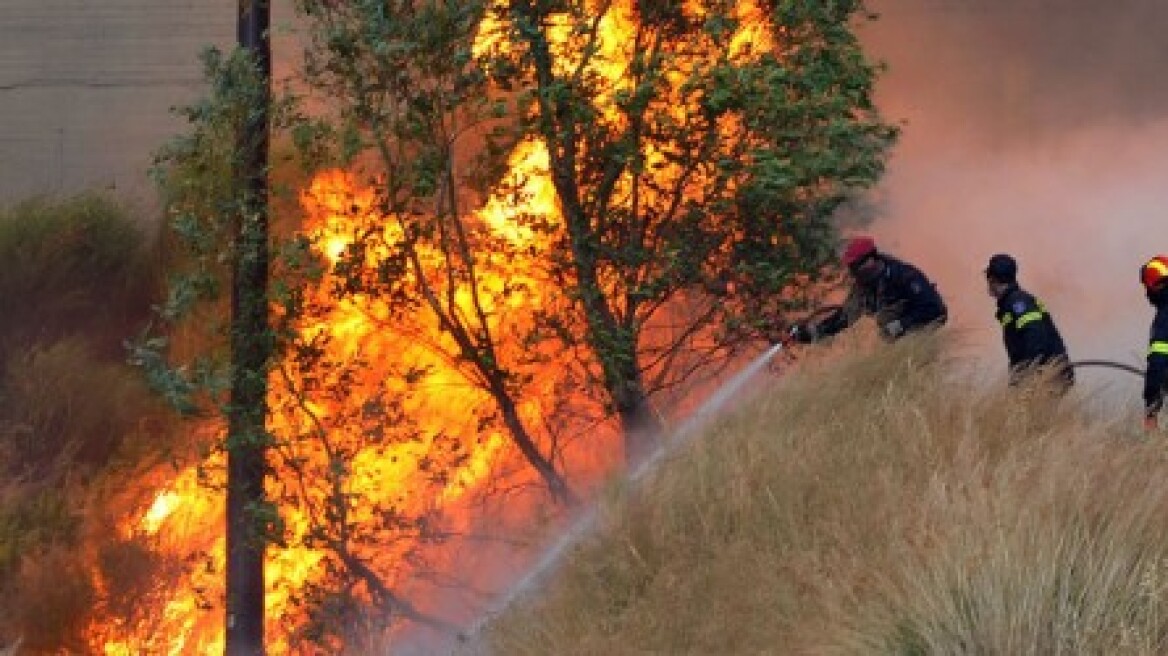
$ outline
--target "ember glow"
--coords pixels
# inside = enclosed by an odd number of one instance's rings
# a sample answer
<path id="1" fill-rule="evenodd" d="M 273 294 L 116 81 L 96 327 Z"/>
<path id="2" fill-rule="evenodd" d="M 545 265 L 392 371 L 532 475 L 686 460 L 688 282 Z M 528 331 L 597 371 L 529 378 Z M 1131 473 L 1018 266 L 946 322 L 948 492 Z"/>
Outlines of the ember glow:
<path id="1" fill-rule="evenodd" d="M 359 563 L 425 614 L 444 615 L 430 606 L 437 588 L 454 581 L 496 585 L 460 558 L 458 541 L 500 521 L 521 525 L 551 511 L 537 475 L 513 446 L 492 397 L 484 391 L 435 316 L 423 306 L 406 315 L 376 295 L 357 293 L 338 300 L 333 292 L 344 280 L 331 272 L 307 291 L 304 316 L 296 326 L 302 351 L 290 353 L 271 376 L 269 427 L 275 439 L 268 493 L 280 504 L 283 542 L 268 549 L 266 605 L 269 653 L 289 653 L 309 621 L 304 604 L 307 592 L 337 580 L 336 563 Z M 433 284 L 469 314 L 474 293 L 500 346 L 499 359 L 523 377 L 518 412 L 546 454 L 552 451 L 574 486 L 586 487 L 619 459 L 619 438 L 607 423 L 596 424 L 598 405 L 580 389 L 588 364 L 554 344 L 523 344 L 505 337 L 526 334 L 539 309 L 565 302 L 561 288 L 543 276 L 538 263 L 550 247 L 531 227 L 530 216 L 558 224 L 558 211 L 542 142 L 520 142 L 510 156 L 511 172 L 468 224 L 483 243 L 494 243 L 509 256 L 478 259 L 475 288 L 443 282 L 440 253 L 421 255 L 435 269 Z M 194 563 L 186 576 L 168 588 L 168 600 L 147 626 L 94 627 L 93 646 L 107 654 L 221 652 L 223 631 L 224 516 L 221 454 L 205 462 L 179 472 L 119 528 L 125 536 L 147 539 L 160 550 Z M 330 265 L 340 262 L 359 234 L 378 234 L 388 244 L 402 236 L 402 222 L 379 213 L 377 193 L 343 170 L 320 173 L 299 197 L 306 217 L 302 229 L 315 253 Z M 612 95 L 629 85 L 626 73 L 637 27 L 632 0 L 611 3 L 602 21 L 595 71 L 609 80 Z M 758 20 L 761 10 L 752 3 L 738 3 L 742 23 L 732 40 L 732 56 L 742 57 L 771 48 L 772 38 Z M 359 576 L 347 580 L 357 599 L 376 606 L 378 594 Z M 488 20 L 481 28 L 478 50 L 498 46 L 502 32 Z M 560 31 L 558 49 L 569 51 L 578 37 Z M 375 247 L 365 253 L 367 268 L 387 254 Z M 338 513 L 358 532 L 336 529 Z M 670 167 L 661 153 L 647 153 L 648 160 Z M 566 416 L 565 408 L 586 407 L 592 412 Z"/>

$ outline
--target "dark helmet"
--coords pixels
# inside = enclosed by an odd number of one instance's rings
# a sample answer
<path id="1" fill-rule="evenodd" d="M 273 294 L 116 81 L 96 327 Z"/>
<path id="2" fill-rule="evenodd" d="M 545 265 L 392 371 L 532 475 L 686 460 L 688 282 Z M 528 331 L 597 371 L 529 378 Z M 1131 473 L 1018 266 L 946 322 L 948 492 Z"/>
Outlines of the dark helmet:
<path id="1" fill-rule="evenodd" d="M 1016 281 L 1018 269 L 1017 263 L 1014 258 L 1007 254 L 999 253 L 991 257 L 985 270 L 986 277 L 994 281 L 1008 283 Z"/>

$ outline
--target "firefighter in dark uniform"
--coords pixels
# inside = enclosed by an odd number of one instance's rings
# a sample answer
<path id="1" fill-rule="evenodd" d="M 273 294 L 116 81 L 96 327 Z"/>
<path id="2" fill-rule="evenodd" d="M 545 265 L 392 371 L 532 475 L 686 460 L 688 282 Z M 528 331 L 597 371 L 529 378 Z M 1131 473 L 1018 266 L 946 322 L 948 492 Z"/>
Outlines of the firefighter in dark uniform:
<path id="1" fill-rule="evenodd" d="M 1151 431 L 1158 428 L 1158 416 L 1164 404 L 1168 382 L 1168 255 L 1161 255 L 1153 258 L 1141 267 L 1141 280 L 1150 303 L 1157 309 L 1151 328 L 1143 397 L 1145 404 L 1145 428 Z"/>
<path id="2" fill-rule="evenodd" d="M 874 240 L 870 237 L 860 236 L 849 240 L 841 259 L 848 271 L 852 285 L 846 300 L 840 307 L 823 318 L 813 322 L 799 323 L 792 327 L 791 338 L 800 343 L 808 343 L 837 334 L 855 323 L 866 313 L 874 316 L 882 336 L 891 341 L 914 332 L 938 327 L 947 321 L 947 309 L 934 284 L 916 267 L 877 250 Z"/>
<path id="3" fill-rule="evenodd" d="M 989 294 L 997 300 L 996 317 L 1001 325 L 1004 344 L 1008 355 L 1011 385 L 1016 385 L 1040 367 L 1054 367 L 1054 378 L 1065 384 L 1064 391 L 1074 383 L 1074 376 L 1064 342 L 1050 314 L 1039 300 L 1021 288 L 1017 281 L 1018 266 L 1014 258 L 1006 254 L 996 254 L 990 258 L 985 274 Z"/>

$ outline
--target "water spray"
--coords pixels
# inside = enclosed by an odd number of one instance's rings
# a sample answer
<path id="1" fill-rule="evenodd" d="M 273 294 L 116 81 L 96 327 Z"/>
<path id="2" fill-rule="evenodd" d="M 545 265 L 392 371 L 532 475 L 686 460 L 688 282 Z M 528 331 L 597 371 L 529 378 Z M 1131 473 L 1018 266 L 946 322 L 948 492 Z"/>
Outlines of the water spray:
<path id="1" fill-rule="evenodd" d="M 753 379 L 784 347 L 784 343 L 780 342 L 770 347 L 714 392 L 683 425 L 673 432 L 672 438 L 662 444 L 653 454 L 630 473 L 627 480 L 630 485 L 636 485 L 659 466 L 666 456 L 694 438 L 707 423 L 722 411 L 729 400 L 737 395 L 746 383 Z M 463 642 L 469 643 L 477 638 L 491 619 L 497 616 L 536 588 L 561 560 L 566 552 L 581 539 L 595 530 L 599 517 L 599 504 L 593 503 L 589 508 L 575 523 L 547 548 L 539 559 L 519 581 L 514 585 L 459 637 Z"/>
<path id="2" fill-rule="evenodd" d="M 481 617 L 459 636 L 465 644 L 475 641 L 489 622 L 535 589 L 549 575 L 571 547 L 596 529 L 600 510 L 597 504 L 592 504 L 576 522 L 547 548 L 539 559 L 521 579 L 483 613 Z M 739 393 L 741 389 L 783 349 L 784 343 L 780 342 L 772 346 L 740 371 L 730 380 L 717 389 L 687 421 L 674 432 L 672 437 L 630 473 L 627 480 L 630 485 L 637 485 L 651 472 L 657 469 L 665 457 L 693 439 L 710 420 L 723 410 L 728 401 Z M 1144 371 L 1132 365 L 1108 360 L 1084 360 L 1071 363 L 1071 368 L 1104 367 L 1123 371 L 1143 377 Z"/>

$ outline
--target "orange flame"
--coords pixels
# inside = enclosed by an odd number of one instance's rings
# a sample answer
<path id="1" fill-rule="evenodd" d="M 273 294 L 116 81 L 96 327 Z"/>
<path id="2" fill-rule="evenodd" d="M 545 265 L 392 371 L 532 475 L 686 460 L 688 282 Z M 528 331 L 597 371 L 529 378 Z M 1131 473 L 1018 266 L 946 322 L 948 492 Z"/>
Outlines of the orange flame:
<path id="1" fill-rule="evenodd" d="M 456 351 L 437 320 L 423 311 L 403 320 L 383 301 L 366 295 L 336 301 L 331 294 L 331 275 L 308 293 L 314 312 L 298 326 L 303 341 L 316 340 L 329 362 L 361 372 L 348 379 L 345 396 L 328 401 L 296 393 L 306 383 L 292 362 L 283 362 L 271 380 L 272 431 L 281 457 L 268 487 L 272 498 L 298 501 L 282 506 L 287 543 L 268 550 L 266 603 L 270 654 L 292 651 L 291 631 L 305 620 L 297 600 L 307 585 L 320 579 L 327 552 L 314 537 L 321 508 L 331 501 L 328 489 L 299 488 L 295 463 L 323 472 L 338 466 L 326 442 L 351 454 L 339 475 L 354 523 L 376 525 L 378 508 L 392 507 L 409 516 L 444 510 L 451 532 L 474 530 L 475 498 L 504 472 L 519 472 L 518 481 L 536 481 L 496 422 L 482 420 L 493 412 L 493 399 L 471 382 L 462 366 L 444 355 Z M 223 506 L 220 492 L 199 482 L 201 470 L 220 478 L 223 458 L 184 469 L 155 495 L 151 503 L 121 526 L 126 536 L 146 536 L 168 553 L 187 555 L 206 554 L 209 566 L 176 583 L 151 627 L 130 627 L 125 636 L 94 630 L 95 647 L 109 655 L 149 653 L 212 653 L 222 651 Z M 519 217 L 536 215 L 558 223 L 559 212 L 548 170 L 548 153 L 541 141 L 521 142 L 510 156 L 509 192 L 488 197 L 475 219 L 491 233 L 527 255 L 510 262 L 481 262 L 479 281 L 494 334 L 516 334 L 539 308 L 561 301 L 559 289 L 541 277 L 535 263 L 548 247 Z M 374 190 L 357 185 L 346 172 L 332 171 L 319 174 L 300 198 L 308 218 L 304 228 L 319 255 L 336 263 L 359 230 L 397 230 L 389 217 L 378 215 Z M 629 85 L 625 71 L 633 54 L 636 14 L 631 0 L 612 3 L 602 19 L 593 67 L 610 82 L 605 121 L 621 121 L 613 98 Z M 569 354 L 548 350 L 520 399 L 520 415 L 530 426 L 541 427 L 565 394 L 578 367 Z M 416 589 L 408 554 L 423 547 L 442 568 L 442 545 L 422 545 L 408 538 L 359 550 L 392 588 Z M 761 25 L 761 9 L 752 2 L 738 3 L 742 24 L 731 40 L 733 58 L 771 49 L 771 36 Z M 616 440 L 611 432 L 564 459 L 595 473 L 611 462 Z M 392 420 L 353 421 L 373 399 L 394 399 L 414 438 L 397 437 Z M 501 30 L 488 18 L 481 27 L 476 52 L 500 45 Z M 566 24 L 553 29 L 553 39 L 569 52 L 573 36 Z M 429 372 L 411 387 L 400 373 L 407 367 Z M 675 167 L 662 153 L 649 152 L 646 160 L 661 167 Z M 503 357 L 512 357 L 532 347 L 504 343 Z M 430 469 L 435 457 L 445 474 L 435 480 Z M 458 289 L 457 304 L 468 306 L 467 289 Z M 512 517 L 522 517 L 533 508 L 528 501 Z M 676 71 L 671 82 L 679 87 L 686 71 Z M 577 65 L 574 56 L 562 57 L 564 67 Z M 688 10 L 700 14 L 697 2 Z"/>

